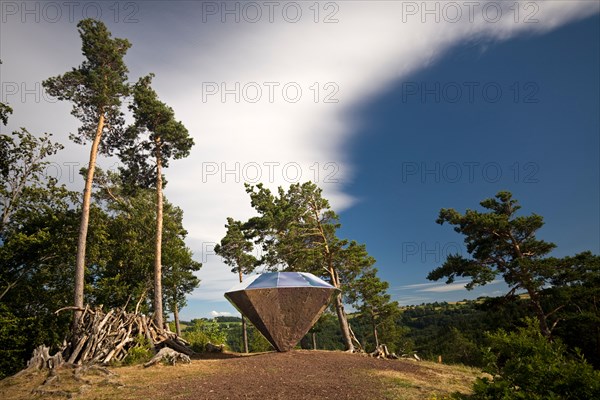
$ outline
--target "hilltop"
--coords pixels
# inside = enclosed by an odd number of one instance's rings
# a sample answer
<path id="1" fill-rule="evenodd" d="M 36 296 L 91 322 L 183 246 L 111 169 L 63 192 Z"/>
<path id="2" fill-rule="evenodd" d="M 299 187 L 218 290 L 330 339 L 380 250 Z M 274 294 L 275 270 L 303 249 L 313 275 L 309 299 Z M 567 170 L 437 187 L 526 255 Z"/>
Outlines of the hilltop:
<path id="1" fill-rule="evenodd" d="M 297 350 L 286 353 L 271 352 L 248 356 L 236 354 L 224 354 L 209 358 L 196 358 L 189 364 L 170 366 L 161 365 L 145 369 L 141 366 L 117 367 L 110 370 L 117 375 L 107 377 L 101 373 L 90 372 L 79 381 L 74 380 L 70 371 L 64 369 L 52 385 L 46 386 L 46 390 L 62 391 L 62 398 L 69 397 L 69 393 L 79 392 L 76 399 L 162 399 L 166 398 L 181 399 L 380 399 L 424 399 L 438 397 L 457 391 L 468 393 L 472 382 L 481 372 L 470 368 L 407 360 L 381 360 L 355 354 L 333 351 L 313 351 Z M 43 382 L 47 375 L 41 374 L 7 378 L 0 382 L 0 399 L 31 399 L 33 391 Z M 47 396 L 43 398 L 59 398 L 59 396 Z"/>

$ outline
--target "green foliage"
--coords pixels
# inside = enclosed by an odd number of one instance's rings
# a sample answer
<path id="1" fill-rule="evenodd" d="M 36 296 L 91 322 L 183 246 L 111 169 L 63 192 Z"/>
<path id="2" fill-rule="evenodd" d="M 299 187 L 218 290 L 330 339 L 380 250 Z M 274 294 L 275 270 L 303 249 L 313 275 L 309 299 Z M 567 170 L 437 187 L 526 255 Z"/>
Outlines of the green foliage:
<path id="1" fill-rule="evenodd" d="M 241 323 L 242 319 L 240 317 L 234 316 L 218 316 L 214 318 L 214 320 L 220 323 Z"/>
<path id="2" fill-rule="evenodd" d="M 242 223 L 233 219 L 228 217 L 226 226 L 227 230 L 225 237 L 222 238 L 220 243 L 215 246 L 214 250 L 216 254 L 221 256 L 225 264 L 232 267 L 231 272 L 238 274 L 241 283 L 244 275 L 252 273 L 258 264 L 258 260 L 251 253 L 255 246 L 250 239 L 250 235 Z M 242 339 L 242 346 L 239 351 L 248 352 L 249 348 L 246 324 L 245 323 L 240 332 Z M 237 340 L 232 341 L 237 345 Z"/>
<path id="3" fill-rule="evenodd" d="M 10 185 L 11 180 L 3 181 L 2 195 L 13 200 L 10 213 L 3 207 L 5 219 L 0 236 L 0 304 L 2 324 L 0 347 L 5 363 L 0 364 L 0 375 L 12 374 L 24 365 L 34 348 L 42 344 L 57 347 L 67 334 L 71 313 L 65 312 L 55 315 L 56 310 L 72 304 L 72 294 L 79 213 L 79 196 L 50 179 L 45 182 L 41 173 L 38 177 L 32 174 L 22 179 L 25 188 Z M 127 307 L 131 312 L 140 299 L 144 300 L 148 291 L 152 254 L 152 231 L 153 207 L 147 207 L 152 201 L 152 193 L 141 191 L 134 196 L 124 195 L 119 186 L 98 181 L 96 187 L 97 204 L 92 205 L 87 247 L 87 258 L 89 265 L 86 275 L 86 302 L 107 307 Z M 191 253 L 185 246 L 185 231 L 182 226 L 182 211 L 166 202 L 165 211 L 165 233 L 163 237 L 165 248 L 165 281 L 181 293 L 191 290 L 189 280 L 173 267 L 198 266 L 191 259 Z M 18 148 L 11 150 L 14 154 L 23 154 L 21 162 L 32 160 L 27 171 L 42 171 L 41 167 L 32 163 L 44 161 L 38 155 L 48 151 L 39 147 L 56 146 L 46 139 L 29 138 L 27 133 L 23 133 L 23 140 L 14 140 L 11 145 Z M 150 310 L 146 302 L 142 301 L 139 309 L 145 313 Z M 100 172 L 98 179 L 107 176 Z"/>
<path id="4" fill-rule="evenodd" d="M 8 116 L 13 112 L 12 108 L 8 105 L 4 103 L 0 102 L 0 121 L 5 126 L 8 122 Z M 8 155 L 2 147 L 1 145 L 0 147 L 0 159 L 5 159 Z M 0 59 L 0 64 L 1 66 L 2 62 Z"/>
<path id="5" fill-rule="evenodd" d="M 156 215 L 154 211 L 155 193 L 150 189 L 139 189 L 133 193 L 127 190 L 118 174 L 105 172 L 98 169 L 94 180 L 95 196 L 96 202 L 100 207 L 92 220 L 92 225 L 105 221 L 105 238 L 108 242 L 106 246 L 110 251 L 103 250 L 102 261 L 97 257 L 89 277 L 92 281 L 88 287 L 89 295 L 95 302 L 110 307 L 124 307 L 127 303 L 127 309 L 133 311 L 138 301 L 142 299 L 140 310 L 144 312 L 150 311 L 149 305 L 144 300 L 152 290 L 154 250 L 153 240 Z M 191 251 L 185 244 L 186 231 L 183 226 L 183 210 L 164 200 L 162 244 L 164 249 L 162 258 L 163 272 L 164 302 L 172 310 L 176 304 L 180 308 L 185 306 L 185 296 L 198 286 L 200 280 L 193 274 L 203 265 L 193 260 Z M 92 228 L 90 238 L 93 244 L 94 237 Z M 88 258 L 93 255 L 88 252 Z"/>
<path id="6" fill-rule="evenodd" d="M 514 216 L 520 207 L 509 192 L 499 192 L 494 199 L 486 199 L 480 203 L 488 212 L 469 210 L 463 215 L 453 209 L 442 209 L 436 222 L 440 224 L 448 223 L 455 226 L 454 230 L 464 235 L 467 250 L 473 258 L 467 259 L 459 255 L 451 255 L 442 266 L 429 273 L 428 279 L 437 280 L 446 277 L 448 283 L 452 283 L 456 277 L 470 277 L 471 281 L 467 285 L 468 289 L 491 282 L 500 273 L 510 287 L 538 291 L 550 277 L 545 268 L 540 268 L 532 261 L 537 260 L 553 249 L 556 245 L 535 239 L 535 232 L 543 226 L 543 218 L 535 214 L 525 217 Z"/>
<path id="7" fill-rule="evenodd" d="M 488 366 L 485 371 L 492 375 L 493 379 L 479 378 L 474 385 L 474 399 L 585 399 L 600 398 L 600 373 L 587 364 L 580 354 L 569 355 L 565 346 L 560 340 L 550 342 L 544 338 L 534 320 L 529 319 L 526 327 L 510 333 L 501 330 L 489 335 L 490 347 L 487 354 Z"/>
<path id="8" fill-rule="evenodd" d="M 301 341 L 300 344 L 303 349 L 313 349 L 312 335 L 313 331 L 316 335 L 317 349 L 324 350 L 343 350 L 344 348 L 339 324 L 335 315 L 329 311 L 325 311 L 313 327 Z"/>
<path id="9" fill-rule="evenodd" d="M 69 285 L 72 280 L 72 267 L 70 263 L 74 253 L 72 234 L 77 215 L 72 209 L 77 200 L 74 193 L 57 184 L 56 180 L 46 178 L 43 173 L 47 165 L 45 158 L 60 150 L 62 145 L 52 142 L 48 134 L 37 137 L 23 129 L 10 135 L 0 135 L 0 150 L 4 155 L 0 162 L 0 202 L 1 206 L 0 239 L 0 376 L 12 374 L 22 367 L 34 348 L 41 344 L 55 346 L 61 341 L 66 330 L 65 316 L 56 316 L 52 312 L 68 304 Z"/>
<path id="10" fill-rule="evenodd" d="M 183 124 L 175 119 L 175 115 L 173 109 L 160 101 L 157 94 L 151 87 L 152 79 L 155 75 L 151 74 L 140 79 L 133 87 L 133 101 L 129 107 L 136 121 L 126 129 L 126 133 L 119 141 L 119 156 L 126 166 L 121 172 L 128 188 L 135 190 L 136 185 L 143 188 L 157 188 L 158 182 L 158 166 L 168 168 L 170 159 L 180 159 L 188 156 L 194 143 L 193 139 Z"/>
<path id="11" fill-rule="evenodd" d="M 56 186 L 54 180 L 46 178 L 44 173 L 48 163 L 44 159 L 55 154 L 64 147 L 60 144 L 51 141 L 51 134 L 47 134 L 37 137 L 23 128 L 19 131 L 14 131 L 12 135 L 0 134 L 0 182 L 0 203 L 2 207 L 0 225 L 0 234 L 5 234 L 12 216 L 16 211 L 25 209 L 30 201 L 39 201 L 45 187 L 52 188 Z"/>
<path id="12" fill-rule="evenodd" d="M 42 312 L 35 313 L 16 307 L 10 302 L 0 302 L 0 379 L 13 374 L 24 368 L 34 349 L 41 344 L 49 345 L 55 352 L 61 343 L 68 329 L 69 319 L 64 316 L 49 315 Z"/>
<path id="13" fill-rule="evenodd" d="M 0 303 L 0 379 L 12 374 L 26 366 L 24 361 L 28 354 L 23 354 L 26 352 L 28 339 L 26 331 L 27 320 L 21 319 L 12 314 L 4 304 Z"/>
<path id="14" fill-rule="evenodd" d="M 583 252 L 574 256 L 552 260 L 560 271 L 553 279 L 553 286 L 544 291 L 544 309 L 555 310 L 556 315 L 560 322 L 553 331 L 553 335 L 561 338 L 565 344 L 572 348 L 580 348 L 585 355 L 587 360 L 595 366 L 595 368 L 600 369 L 600 256 L 594 255 L 590 252 Z"/>
<path id="15" fill-rule="evenodd" d="M 331 280 L 327 256 L 332 249 L 332 245 L 339 240 L 335 236 L 335 231 L 339 228 L 338 215 L 331 209 L 327 200 L 322 197 L 322 190 L 310 181 L 302 184 L 294 184 L 286 191 L 280 186 L 276 196 L 261 184 L 254 186 L 246 185 L 246 190 L 250 197 L 252 207 L 258 212 L 259 216 L 251 219 L 246 224 L 253 233 L 258 244 L 262 245 L 263 253 L 261 263 L 270 266 L 284 265 L 287 270 L 303 271 L 312 272 Z"/>
<path id="16" fill-rule="evenodd" d="M 232 267 L 232 272 L 239 274 L 240 276 L 252 273 L 257 265 L 258 261 L 251 253 L 255 247 L 249 237 L 250 235 L 242 223 L 231 218 L 227 218 L 227 224 L 224 226 L 228 229 L 226 235 L 222 238 L 220 243 L 215 246 L 214 250 L 217 255 L 221 256 L 225 264 Z"/>
<path id="17" fill-rule="evenodd" d="M 5 126 L 8 122 L 8 115 L 10 115 L 13 111 L 11 107 L 4 103 L 0 103 L 0 120 Z M 3 156 L 6 153 L 2 153 Z"/>
<path id="18" fill-rule="evenodd" d="M 133 365 L 142 364 L 147 362 L 155 355 L 154 349 L 147 338 L 143 335 L 138 335 L 135 339 L 134 344 L 127 352 L 126 357 L 122 360 L 122 365 Z"/>
<path id="19" fill-rule="evenodd" d="M 557 271 L 553 261 L 544 258 L 556 245 L 536 239 L 535 234 L 543 225 L 543 218 L 535 214 L 528 216 L 515 216 L 520 207 L 510 192 L 498 192 L 495 197 L 484 200 L 479 204 L 488 211 L 482 212 L 468 209 L 464 215 L 453 209 L 442 209 L 436 222 L 440 224 L 448 223 L 454 226 L 455 231 L 464 235 L 464 241 L 471 258 L 466 258 L 459 254 L 449 255 L 443 265 L 430 272 L 426 278 L 433 280 L 447 278 L 447 283 L 452 283 L 456 277 L 470 277 L 470 281 L 466 286 L 469 290 L 478 285 L 485 285 L 500 275 L 511 289 L 511 294 L 523 289 L 527 292 L 540 324 L 540 329 L 546 337 L 550 337 L 551 331 L 547 313 L 542 307 L 540 296 L 542 289 L 551 282 Z"/>
<path id="20" fill-rule="evenodd" d="M 401 330 L 397 343 L 396 351 L 407 354 L 414 350 L 421 358 L 436 361 L 440 355 L 445 363 L 457 363 L 480 367 L 484 365 L 480 348 L 486 345 L 486 339 L 485 332 L 499 329 L 512 330 L 520 319 L 528 315 L 527 301 L 523 300 L 508 301 L 501 299 L 487 299 L 475 301 L 464 301 L 456 304 L 442 303 L 436 303 L 405 307 L 401 309 L 401 313 L 396 325 Z"/>
<path id="21" fill-rule="evenodd" d="M 337 231 L 340 227 L 339 218 L 322 195 L 322 190 L 311 182 L 291 184 L 287 191 L 279 187 L 276 195 L 262 185 L 253 186 L 246 184 L 246 191 L 250 197 L 252 206 L 260 215 L 251 219 L 242 226 L 247 233 L 244 237 L 253 239 L 256 244 L 262 247 L 262 256 L 259 262 L 269 267 L 280 270 L 309 272 L 321 277 L 343 292 L 333 296 L 345 347 L 350 350 L 354 347 L 342 301 L 343 295 L 349 296 L 352 289 L 351 283 L 364 271 L 371 267 L 376 261 L 368 255 L 364 245 L 337 238 Z"/>
<path id="22" fill-rule="evenodd" d="M 127 133 L 119 144 L 119 157 L 128 166 L 120 170 L 129 190 L 135 192 L 138 186 L 145 188 L 155 187 L 156 191 L 156 233 L 154 267 L 154 289 L 153 304 L 155 311 L 154 319 L 159 326 L 163 323 L 163 308 L 165 291 L 162 290 L 163 267 L 164 263 L 161 237 L 163 232 L 164 219 L 163 214 L 163 183 L 162 167 L 168 167 L 169 158 L 179 159 L 188 156 L 194 143 L 187 130 L 181 122 L 176 120 L 172 109 L 158 99 L 158 94 L 150 87 L 154 74 L 139 79 L 133 88 L 133 102 L 130 107 L 136 122 L 127 129 Z M 188 264 L 185 257 L 191 258 L 191 252 L 185 250 L 174 256 L 180 260 L 170 264 L 172 281 L 166 283 L 171 289 L 166 302 L 174 312 L 176 318 L 178 318 L 178 308 L 185 305 L 184 293 L 189 289 L 181 291 L 177 289 L 184 284 L 193 290 L 199 282 L 191 272 L 200 268 L 200 263 Z M 140 136 L 147 133 L 145 139 Z"/>
<path id="23" fill-rule="evenodd" d="M 248 333 L 248 337 L 249 351 L 254 353 L 261 352 L 273 351 L 274 349 L 273 347 L 263 335 L 251 325 L 249 325 Z"/>
<path id="24" fill-rule="evenodd" d="M 380 340 L 379 334 L 384 331 L 395 330 L 395 320 L 399 312 L 398 303 L 391 301 L 391 296 L 386 293 L 389 286 L 387 282 L 381 281 L 377 275 L 377 268 L 372 268 L 365 271 L 353 285 L 355 289 L 354 296 L 354 303 L 363 317 L 367 319 L 371 328 L 372 335 L 364 335 L 370 338 L 370 345 L 367 350 L 372 350 L 381 343 L 387 344 L 385 340 Z M 395 351 L 393 344 L 387 347 L 391 351 Z M 394 339 L 387 333 L 387 339 Z"/>
<path id="25" fill-rule="evenodd" d="M 225 334 L 226 342 L 224 342 L 231 351 L 238 352 L 243 352 L 244 348 L 242 340 L 242 329 L 241 318 L 237 317 L 216 317 L 215 320 L 227 319 L 227 321 L 219 323 L 221 331 Z M 247 324 L 249 352 L 261 352 L 270 351 L 274 349 L 269 342 L 261 335 L 251 323 Z"/>
<path id="26" fill-rule="evenodd" d="M 77 143 L 84 144 L 87 139 L 91 140 L 95 137 L 98 121 L 102 115 L 105 119 L 104 129 L 108 135 L 103 135 L 99 150 L 109 155 L 115 146 L 114 140 L 122 133 L 122 127 L 124 122 L 121 111 L 121 99 L 129 93 L 127 78 L 128 69 L 122 60 L 131 45 L 126 39 L 113 38 L 103 22 L 87 18 L 80 21 L 77 25 L 82 42 L 82 53 L 85 58 L 80 66 L 69 71 L 60 76 L 49 78 L 43 82 L 43 86 L 50 95 L 62 100 L 67 100 L 73 102 L 73 108 L 71 114 L 81 121 L 82 125 L 79 129 L 79 135 L 71 135 L 71 139 Z"/>
<path id="27" fill-rule="evenodd" d="M 225 331 L 221 329 L 219 323 L 203 319 L 193 319 L 190 323 L 182 332 L 182 337 L 190 343 L 191 347 L 195 352 L 201 353 L 205 351 L 206 344 L 210 343 L 214 345 L 227 344 L 227 335 Z"/>

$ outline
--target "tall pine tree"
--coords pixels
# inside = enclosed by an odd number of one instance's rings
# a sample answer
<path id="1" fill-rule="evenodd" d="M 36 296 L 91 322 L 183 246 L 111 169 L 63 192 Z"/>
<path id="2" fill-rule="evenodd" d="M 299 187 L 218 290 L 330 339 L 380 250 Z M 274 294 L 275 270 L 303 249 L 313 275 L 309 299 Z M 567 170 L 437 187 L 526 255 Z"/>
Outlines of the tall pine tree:
<path id="1" fill-rule="evenodd" d="M 120 157 L 128 167 L 124 172 L 125 178 L 132 183 L 156 188 L 156 227 L 154 273 L 154 318 L 157 326 L 163 326 L 162 275 L 162 236 L 163 214 L 163 189 L 164 185 L 162 169 L 168 167 L 169 160 L 187 157 L 194 143 L 187 130 L 180 121 L 176 121 L 173 109 L 158 99 L 158 95 L 151 86 L 153 73 L 139 79 L 133 88 L 133 102 L 130 107 L 136 122 L 127 129 L 126 144 L 120 152 Z"/>
<path id="2" fill-rule="evenodd" d="M 84 300 L 84 284 L 86 244 L 89 221 L 92 186 L 98 152 L 109 154 L 114 150 L 114 139 L 122 132 L 123 120 L 121 110 L 121 99 L 128 94 L 127 74 L 128 70 L 123 59 L 130 46 L 129 40 L 112 38 L 110 33 L 102 22 L 91 19 L 84 19 L 77 24 L 82 43 L 82 52 L 85 58 L 81 65 L 62 75 L 44 80 L 43 85 L 49 94 L 61 100 L 67 100 L 73 103 L 72 114 L 82 122 L 77 134 L 72 134 L 71 139 L 83 145 L 88 140 L 92 141 L 83 197 L 81 216 L 78 238 L 74 290 L 74 306 L 82 308 Z M 76 329 L 80 311 L 75 311 L 74 315 L 73 328 Z"/>

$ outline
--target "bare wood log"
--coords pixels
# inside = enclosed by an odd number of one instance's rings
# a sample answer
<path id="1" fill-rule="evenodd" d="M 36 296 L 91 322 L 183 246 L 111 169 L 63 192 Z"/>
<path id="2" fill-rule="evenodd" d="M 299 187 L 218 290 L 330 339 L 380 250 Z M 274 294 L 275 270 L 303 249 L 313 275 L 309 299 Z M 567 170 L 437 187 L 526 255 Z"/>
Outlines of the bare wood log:
<path id="1" fill-rule="evenodd" d="M 379 344 L 373 352 L 369 353 L 370 356 L 373 357 L 384 359 L 398 359 L 399 357 L 394 353 L 390 353 L 386 345 L 384 344 Z"/>
<path id="2" fill-rule="evenodd" d="M 85 308 L 78 307 L 74 306 L 67 306 L 55 311 L 54 313 L 57 315 L 62 312 L 65 311 L 69 310 L 82 311 L 82 312 L 85 311 Z"/>
<path id="3" fill-rule="evenodd" d="M 152 337 L 148 328 L 148 325 L 146 321 L 146 317 L 143 315 L 142 314 L 141 321 L 142 319 L 142 324 L 144 328 L 144 335 L 148 340 L 151 346 L 155 346 L 155 342 Z"/>
<path id="4" fill-rule="evenodd" d="M 146 368 L 152 366 L 163 360 L 167 361 L 169 364 L 173 365 L 177 362 L 190 363 L 191 361 L 188 355 L 178 352 L 168 347 L 164 347 L 149 361 L 143 366 Z"/>
<path id="5" fill-rule="evenodd" d="M 187 347 L 183 346 L 179 344 L 175 341 L 171 339 L 168 339 L 160 343 L 175 350 L 178 352 L 185 354 L 189 356 L 194 354 L 194 351 Z"/>
<path id="6" fill-rule="evenodd" d="M 59 352 L 53 356 L 50 356 L 49 352 L 49 348 L 43 345 L 39 345 L 34 351 L 31 358 L 27 364 L 27 368 L 23 371 L 31 370 L 54 369 L 59 367 L 64 364 L 64 360 L 61 352 Z"/>
<path id="7" fill-rule="evenodd" d="M 96 335 L 91 335 L 90 340 L 86 340 L 86 344 L 83 350 L 82 350 L 80 359 L 83 364 L 86 360 L 89 353 L 93 350 L 96 343 L 95 339 Z"/>
<path id="8" fill-rule="evenodd" d="M 97 327 L 97 332 L 101 331 L 110 318 L 114 311 L 112 308 L 105 316 Z"/>
<path id="9" fill-rule="evenodd" d="M 88 337 L 89 336 L 84 334 L 79 340 L 77 345 L 74 350 L 71 354 L 67 362 L 70 363 L 74 364 L 84 344 Z"/>
<path id="10" fill-rule="evenodd" d="M 210 342 L 206 344 L 205 349 L 207 352 L 212 353 L 222 353 L 224 349 L 224 345 L 223 344 L 219 345 L 214 345 Z"/>

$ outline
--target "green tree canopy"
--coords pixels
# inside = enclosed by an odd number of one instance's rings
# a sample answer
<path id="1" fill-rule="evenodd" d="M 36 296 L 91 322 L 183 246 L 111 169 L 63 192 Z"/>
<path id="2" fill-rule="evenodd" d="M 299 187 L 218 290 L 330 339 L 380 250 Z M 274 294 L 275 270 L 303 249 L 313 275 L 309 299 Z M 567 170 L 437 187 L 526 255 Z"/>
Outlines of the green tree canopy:
<path id="1" fill-rule="evenodd" d="M 346 284 L 352 281 L 376 261 L 367 254 L 365 246 L 337 238 L 337 230 L 340 226 L 339 217 L 331 208 L 328 200 L 323 197 L 321 189 L 311 182 L 291 184 L 287 191 L 280 187 L 275 195 L 261 184 L 256 186 L 246 185 L 246 190 L 250 197 L 252 206 L 260 215 L 251 219 L 244 225 L 248 232 L 248 237 L 254 238 L 256 244 L 262 247 L 263 255 L 260 261 L 270 267 L 291 271 L 306 271 L 322 277 L 334 286 L 343 290 L 350 288 Z M 346 349 L 351 351 L 360 344 L 353 334 L 344 309 L 342 292 L 334 297 L 334 304 Z"/>
<path id="2" fill-rule="evenodd" d="M 541 292 L 545 286 L 552 283 L 560 269 L 560 262 L 551 258 L 545 258 L 555 245 L 536 238 L 535 234 L 543 225 L 543 218 L 536 214 L 525 216 L 517 216 L 516 212 L 521 208 L 510 192 L 499 192 L 495 197 L 484 200 L 480 204 L 486 211 L 467 210 L 464 215 L 453 209 L 442 209 L 437 220 L 439 224 L 449 223 L 457 233 L 464 235 L 464 239 L 470 258 L 457 254 L 450 255 L 442 266 L 435 269 L 428 274 L 428 279 L 433 280 L 447 278 L 447 283 L 453 282 L 456 277 L 467 277 L 472 280 L 465 286 L 470 289 L 477 285 L 484 285 L 494 280 L 497 276 L 501 276 L 511 289 L 511 294 L 520 289 L 526 291 L 540 324 L 540 329 L 545 336 L 549 337 L 552 329 L 548 322 L 548 318 L 553 311 L 546 312 L 542 307 Z"/>
<path id="3" fill-rule="evenodd" d="M 354 284 L 355 288 L 354 303 L 361 314 L 369 320 L 372 330 L 375 347 L 378 347 L 380 343 L 378 331 L 378 327 L 383 324 L 389 324 L 394 325 L 396 317 L 399 315 L 399 307 L 397 302 L 391 300 L 391 296 L 386 292 L 389 287 L 388 282 L 382 280 L 378 277 L 376 268 L 371 268 L 363 273 Z"/>

